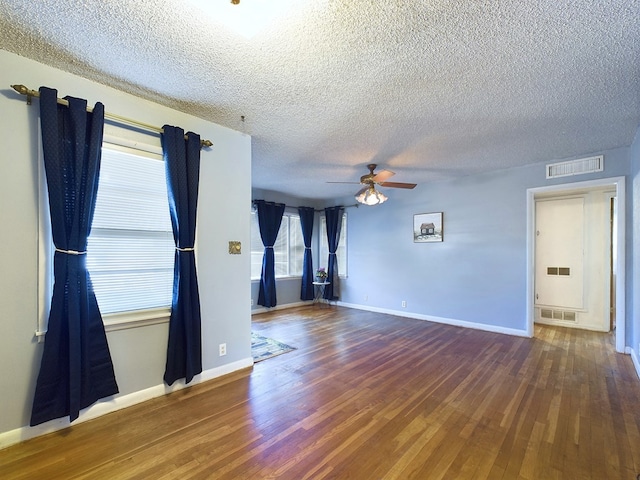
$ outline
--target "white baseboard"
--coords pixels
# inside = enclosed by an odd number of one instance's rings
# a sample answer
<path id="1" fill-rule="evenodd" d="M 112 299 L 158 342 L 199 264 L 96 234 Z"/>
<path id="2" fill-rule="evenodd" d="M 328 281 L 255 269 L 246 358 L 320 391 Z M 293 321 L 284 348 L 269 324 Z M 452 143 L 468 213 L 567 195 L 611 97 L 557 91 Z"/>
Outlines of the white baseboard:
<path id="1" fill-rule="evenodd" d="M 460 320 L 414 313 L 381 308 L 355 304 L 346 303 L 338 301 L 336 305 L 352 308 L 369 311 L 422 320 L 455 326 L 474 329 L 515 336 L 529 337 L 526 330 L 522 330 L 490 325 L 471 322 Z"/>
<path id="2" fill-rule="evenodd" d="M 631 357 L 637 374 L 640 381 L 640 360 L 639 356 L 640 352 L 636 351 L 630 347 L 626 347 L 624 352 L 630 354 Z"/>
<path id="3" fill-rule="evenodd" d="M 205 371 L 198 375 L 187 385 L 183 379 L 177 381 L 171 386 L 164 384 L 157 385 L 140 391 L 99 401 L 85 409 L 81 410 L 79 417 L 72 423 L 75 425 L 121 409 L 129 407 L 160 396 L 164 395 L 208 381 L 254 365 L 253 359 L 250 357 Z M 0 433 L 0 450 L 26 440 L 67 428 L 71 425 L 68 418 L 57 419 L 32 427 L 26 426 L 6 432 Z"/>
<path id="4" fill-rule="evenodd" d="M 279 305 L 270 308 L 262 307 L 251 310 L 251 315 L 262 313 L 280 310 L 298 307 L 308 305 L 312 305 L 314 301 L 301 301 L 297 302 Z"/>

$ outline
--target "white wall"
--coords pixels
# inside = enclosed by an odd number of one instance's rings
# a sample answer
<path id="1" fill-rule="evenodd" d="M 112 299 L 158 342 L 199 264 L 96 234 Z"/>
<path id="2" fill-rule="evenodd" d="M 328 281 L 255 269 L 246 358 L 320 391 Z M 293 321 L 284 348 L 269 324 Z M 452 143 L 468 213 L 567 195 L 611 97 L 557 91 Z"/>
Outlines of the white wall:
<path id="1" fill-rule="evenodd" d="M 202 309 L 203 367 L 205 371 L 194 382 L 251 364 L 250 339 L 250 315 L 249 254 L 228 255 L 228 240 L 240 240 L 245 248 L 249 245 L 249 218 L 247 211 L 251 196 L 251 140 L 249 136 L 182 113 L 0 50 L 0 83 L 3 87 L 0 103 L 0 227 L 0 297 L 2 309 L 0 313 L 0 446 L 16 439 L 32 436 L 33 429 L 27 428 L 42 349 L 34 337 L 37 319 L 38 231 L 38 100 L 28 107 L 23 98 L 8 87 L 12 84 L 24 84 L 33 90 L 43 85 L 58 89 L 60 96 L 69 95 L 85 98 L 91 103 L 104 102 L 106 111 L 126 116 L 153 125 L 173 124 L 196 132 L 213 141 L 214 146 L 202 153 L 196 251 Z M 166 351 L 167 323 L 158 325 L 110 332 L 107 336 L 121 393 L 109 404 L 118 404 L 119 399 L 140 400 L 147 396 L 165 392 L 162 386 Z M 218 357 L 218 343 L 227 343 L 227 357 Z M 159 138 L 151 135 L 148 142 L 159 142 Z"/>

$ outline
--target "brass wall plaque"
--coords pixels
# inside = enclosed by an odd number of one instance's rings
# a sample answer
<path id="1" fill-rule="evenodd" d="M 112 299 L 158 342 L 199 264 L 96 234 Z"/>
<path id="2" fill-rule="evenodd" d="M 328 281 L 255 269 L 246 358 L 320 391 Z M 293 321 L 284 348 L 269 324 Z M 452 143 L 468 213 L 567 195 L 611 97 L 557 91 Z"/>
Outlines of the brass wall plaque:
<path id="1" fill-rule="evenodd" d="M 229 254 L 241 254 L 241 242 L 239 241 L 229 241 Z"/>

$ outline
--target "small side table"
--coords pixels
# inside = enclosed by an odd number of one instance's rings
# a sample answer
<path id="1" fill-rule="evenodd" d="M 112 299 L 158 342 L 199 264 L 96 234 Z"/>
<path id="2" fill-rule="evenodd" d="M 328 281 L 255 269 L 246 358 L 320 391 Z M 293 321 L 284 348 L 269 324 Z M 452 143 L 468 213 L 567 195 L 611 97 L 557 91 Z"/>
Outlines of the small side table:
<path id="1" fill-rule="evenodd" d="M 326 286 L 330 284 L 330 282 L 315 282 L 315 281 L 311 283 L 314 285 L 315 291 L 315 295 L 313 303 L 314 304 L 321 302 L 327 303 L 329 302 L 324 299 L 324 295 Z"/>

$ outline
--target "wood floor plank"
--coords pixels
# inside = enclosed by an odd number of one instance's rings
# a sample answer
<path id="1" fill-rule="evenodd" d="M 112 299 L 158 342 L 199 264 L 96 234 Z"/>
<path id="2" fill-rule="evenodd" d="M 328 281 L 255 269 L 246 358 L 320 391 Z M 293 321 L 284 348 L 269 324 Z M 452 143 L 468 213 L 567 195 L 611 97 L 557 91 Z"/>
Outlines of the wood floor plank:
<path id="1" fill-rule="evenodd" d="M 296 347 L 294 351 L 258 363 L 254 367 L 146 402 L 0 451 L 0 477 L 24 479 L 230 479 L 400 479 L 634 479 L 640 472 L 640 384 L 630 358 L 614 352 L 613 335 L 537 325 L 533 339 L 496 334 L 346 308 L 315 306 L 285 310 L 254 316 L 253 329 L 258 333 Z"/>

